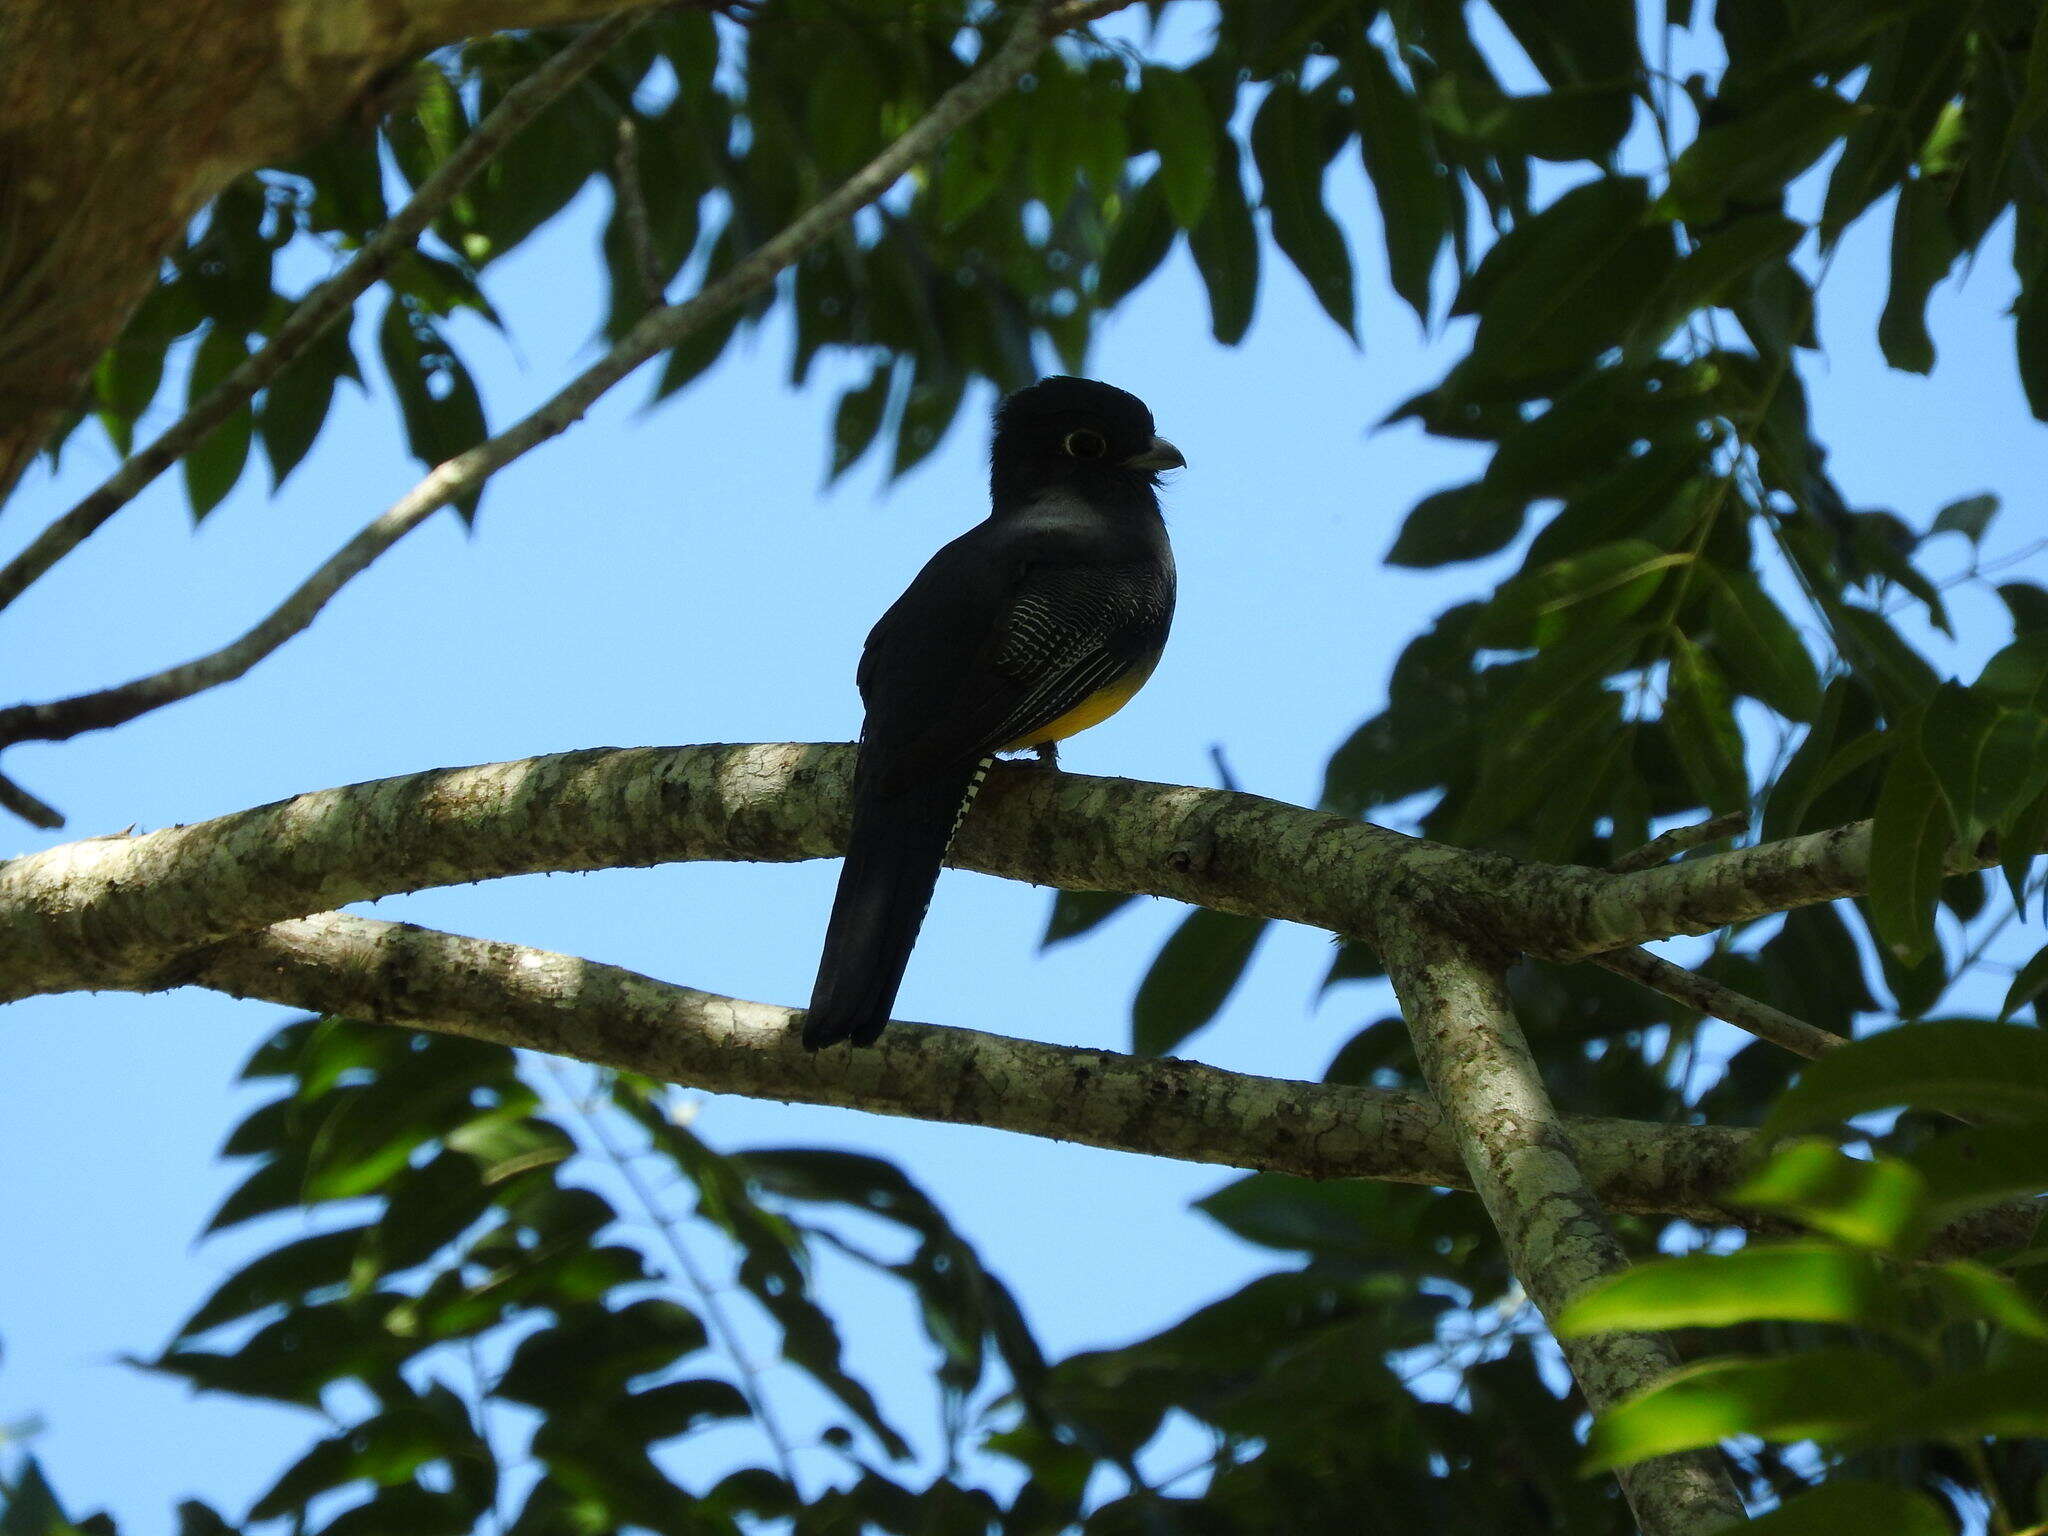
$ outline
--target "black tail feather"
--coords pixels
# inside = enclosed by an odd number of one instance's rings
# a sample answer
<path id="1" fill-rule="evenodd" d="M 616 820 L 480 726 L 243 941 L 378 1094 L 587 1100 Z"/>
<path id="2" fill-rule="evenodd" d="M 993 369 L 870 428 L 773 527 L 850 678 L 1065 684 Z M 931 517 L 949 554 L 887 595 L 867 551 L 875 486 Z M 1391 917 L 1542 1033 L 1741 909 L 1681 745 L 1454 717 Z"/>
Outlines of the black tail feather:
<path id="1" fill-rule="evenodd" d="M 854 819 L 803 1033 L 804 1046 L 813 1050 L 846 1038 L 856 1045 L 872 1045 L 886 1025 L 952 836 L 986 769 L 984 764 L 971 772 L 921 784 L 892 795 L 882 795 L 869 772 L 857 775 Z"/>

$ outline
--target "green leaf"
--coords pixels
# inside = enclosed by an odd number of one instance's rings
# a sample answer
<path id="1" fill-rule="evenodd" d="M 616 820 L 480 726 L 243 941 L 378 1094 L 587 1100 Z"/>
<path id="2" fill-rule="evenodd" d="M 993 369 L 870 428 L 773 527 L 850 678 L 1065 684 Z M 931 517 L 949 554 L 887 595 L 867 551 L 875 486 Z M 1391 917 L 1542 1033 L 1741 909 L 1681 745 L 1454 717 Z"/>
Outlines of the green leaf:
<path id="1" fill-rule="evenodd" d="M 1933 370 L 1936 349 L 1925 323 L 1925 307 L 1933 287 L 1947 275 L 1961 251 L 1947 215 L 1949 184 L 1929 176 L 1906 181 L 1897 199 L 1892 229 L 1890 289 L 1876 333 L 1887 362 L 1894 368 L 1924 374 Z"/>
<path id="2" fill-rule="evenodd" d="M 1610 1470 L 1659 1455 L 1708 1445 L 1738 1435 L 1754 1435 L 1768 1441 L 1829 1440 L 1854 1435 L 1911 1389 L 1904 1369 L 1887 1355 L 1859 1349 L 1815 1349 L 1781 1357 L 1716 1359 L 1684 1367 L 1641 1394 L 1597 1416 L 1589 1436 L 1586 1471 Z"/>
<path id="3" fill-rule="evenodd" d="M 1490 493 L 1480 481 L 1445 489 L 1422 499 L 1409 513 L 1383 563 L 1400 567 L 1427 568 L 1484 557 L 1503 548 L 1518 535 L 1526 513 L 1526 504 Z"/>
<path id="4" fill-rule="evenodd" d="M 1916 741 L 1907 740 L 1892 754 L 1878 798 L 1871 839 L 1868 907 L 1876 934 L 1897 959 L 1911 966 L 1926 956 L 1935 944 L 1934 909 L 1954 829 L 1941 788 Z"/>
<path id="5" fill-rule="evenodd" d="M 1188 231 L 1190 249 L 1208 293 L 1213 337 L 1223 345 L 1236 345 L 1247 332 L 1255 310 L 1260 271 L 1260 241 L 1244 189 L 1240 154 L 1234 140 L 1222 133 L 1216 146 L 1214 191 L 1203 219 Z"/>
<path id="6" fill-rule="evenodd" d="M 1577 785 L 1621 727 L 1621 695 L 1605 686 L 1605 678 L 1631 655 L 1644 637 L 1640 627 L 1594 626 L 1516 667 L 1517 681 L 1489 715 L 1489 728 L 1482 737 L 1480 779 L 1457 823 L 1454 841 L 1473 842 L 1492 836 L 1571 784 Z"/>
<path id="7" fill-rule="evenodd" d="M 1403 1192 L 1361 1180 L 1317 1181 L 1275 1173 L 1257 1173 L 1243 1177 L 1192 1203 L 1194 1208 L 1246 1242 L 1282 1251 L 1310 1253 L 1326 1261 L 1346 1262 L 1365 1268 L 1386 1263 L 1408 1234 L 1397 1225 Z"/>
<path id="8" fill-rule="evenodd" d="M 1702 561 L 1699 568 L 1707 583 L 1715 653 L 1737 687 L 1794 721 L 1813 722 L 1820 708 L 1820 685 L 1813 663 L 1794 627 L 1749 571 L 1727 571 L 1710 561 Z"/>
<path id="9" fill-rule="evenodd" d="M 1716 812 L 1732 811 L 1748 804 L 1748 784 L 1743 762 L 1741 733 L 1735 721 L 1729 685 L 1703 649 L 1681 632 L 1672 636 L 1668 687 L 1663 718 L 1682 770 L 1704 802 Z"/>
<path id="10" fill-rule="evenodd" d="M 1639 539 L 1623 539 L 1514 577 L 1497 589 L 1473 635 L 1480 644 L 1505 648 L 1552 645 L 1569 631 L 1582 634 L 1597 626 L 1615 625 L 1644 606 L 1655 593 L 1671 567 L 1689 562 L 1691 555 L 1667 552 Z"/>
<path id="11" fill-rule="evenodd" d="M 1605 177 L 1569 192 L 1498 240 L 1461 291 L 1453 313 L 1477 313 L 1480 326 L 1459 375 L 1490 383 L 1521 384 L 1582 363 L 1620 341 L 1632 330 L 1675 264 L 1670 224 L 1650 217 L 1646 188 L 1638 177 Z"/>
<path id="12" fill-rule="evenodd" d="M 1160 174 L 1156 174 L 1128 196 L 1111 228 L 1098 271 L 1097 302 L 1104 306 L 1116 305 L 1154 273 L 1171 249 L 1176 227 L 1168 208 Z"/>
<path id="13" fill-rule="evenodd" d="M 2048 1340 L 2048 1317 L 2031 1303 L 2010 1278 L 1966 1259 L 1929 1267 L 1921 1278 L 1947 1319 L 1967 1323 L 1987 1323 L 2036 1342 Z M 2048 1421 L 2048 1398 L 2039 1405 L 2044 1421 Z"/>
<path id="14" fill-rule="evenodd" d="M 2035 859 L 2048 838 L 2048 791 L 2044 791 L 2012 818 L 2010 824 L 2001 833 L 2002 847 L 2001 866 L 2016 907 L 2024 917 L 2025 885 Z"/>
<path id="15" fill-rule="evenodd" d="M 1939 681 L 1934 671 L 1882 616 L 1866 609 L 1831 603 L 1828 612 L 1845 656 L 1860 674 L 1868 678 L 1891 713 L 1902 715 L 1929 700 Z"/>
<path id="16" fill-rule="evenodd" d="M 1961 1021 L 1904 1024 L 1857 1041 L 1805 1066 L 1799 1082 L 1782 1097 L 1765 1122 L 1766 1133 L 1775 1135 L 1838 1123 L 1860 1114 L 1903 1106 L 1999 1119 L 2048 1119 L 2048 1032 L 2029 1027 Z"/>
<path id="17" fill-rule="evenodd" d="M 1091 931 L 1136 899 L 1134 895 L 1110 892 L 1060 890 L 1056 894 L 1040 944 L 1041 950 Z"/>
<path id="18" fill-rule="evenodd" d="M 1609 1277 L 1572 1300 L 1553 1322 L 1558 1337 L 1578 1337 L 1611 1330 L 1658 1330 L 1679 1327 L 1719 1327 L 1765 1319 L 1854 1325 L 1888 1332 L 1905 1326 L 1906 1310 L 1896 1276 L 1878 1257 L 1825 1242 L 1757 1244 L 1731 1254 L 1698 1253 L 1651 1260 Z"/>
<path id="19" fill-rule="evenodd" d="M 2015 306 L 2015 344 L 2020 378 L 2031 412 L 2038 419 L 2048 422 L 2048 273 L 2039 273 L 2027 282 Z"/>
<path id="20" fill-rule="evenodd" d="M 1862 120 L 1854 125 L 1829 179 L 1820 222 L 1822 247 L 1825 252 L 1863 211 L 1904 178 L 1961 80 L 1972 14 L 1967 7 L 1941 5 L 1903 7 L 1878 38 L 1857 104 Z"/>
<path id="21" fill-rule="evenodd" d="M 379 329 L 380 355 L 398 400 L 411 452 L 429 470 L 475 445 L 487 435 L 481 402 L 473 380 L 431 317 L 395 294 L 387 304 Z M 481 487 L 455 499 L 453 504 L 466 523 L 474 521 L 481 494 Z"/>
<path id="22" fill-rule="evenodd" d="M 1778 1148 L 1766 1163 L 1725 1196 L 1731 1201 L 1786 1216 L 1858 1247 L 1902 1255 L 1916 1252 L 1928 1226 L 1924 1181 L 1911 1165 L 1892 1158 L 1856 1159 L 1820 1138 L 1805 1138 Z"/>
<path id="23" fill-rule="evenodd" d="M 746 316 L 744 308 L 734 307 L 706 321 L 670 349 L 652 396 L 654 400 L 664 399 L 692 383 L 717 361 Z"/>
<path id="24" fill-rule="evenodd" d="M 2016 1012 L 2048 988 L 2048 946 L 2044 946 L 2015 974 L 1999 1013 L 1997 1022 L 2004 1023 Z"/>
<path id="25" fill-rule="evenodd" d="M 834 416 L 832 457 L 827 480 L 835 480 L 849 469 L 869 450 L 879 433 L 892 382 L 892 367 L 885 362 L 876 365 L 865 385 L 849 389 L 841 395 Z"/>
<path id="26" fill-rule="evenodd" d="M 1887 1536 L 1952 1536 L 1952 1524 L 1938 1506 L 1923 1493 L 1895 1485 L 1833 1479 L 1787 1500 L 1782 1506 L 1739 1527 L 1752 1536 L 1840 1536 L 1849 1532 L 1883 1532 Z"/>
<path id="27" fill-rule="evenodd" d="M 1984 1125 L 1949 1131 L 1912 1150 L 1908 1158 L 1925 1180 L 1931 1214 L 1938 1220 L 2011 1198 L 2034 1196 L 2048 1190 L 2048 1118 L 2011 1124 Z"/>
<path id="28" fill-rule="evenodd" d="M 1323 181 L 1330 154 L 1322 96 L 1306 94 L 1288 82 L 1275 83 L 1252 122 L 1251 145 L 1262 183 L 1262 203 L 1270 213 L 1274 240 L 1305 278 L 1326 312 L 1348 336 L 1356 337 L 1356 305 L 1351 258 L 1341 229 L 1323 204 Z"/>
<path id="29" fill-rule="evenodd" d="M 1960 499 L 1945 506 L 1936 514 L 1929 533 L 1958 532 L 1964 534 L 1972 545 L 1979 545 L 1990 523 L 2001 507 L 2000 499 L 1996 494 L 1987 492 Z"/>
<path id="30" fill-rule="evenodd" d="M 1403 87 L 1383 53 L 1369 42 L 1361 29 L 1344 61 L 1352 89 L 1360 151 L 1376 193 L 1392 285 L 1426 325 L 1430 317 L 1432 276 L 1450 226 L 1450 199 L 1427 118 L 1415 97 Z"/>
<path id="31" fill-rule="evenodd" d="M 956 417 L 966 389 L 966 375 L 945 368 L 935 377 L 928 377 L 925 369 L 913 374 L 898 421 L 896 450 L 890 470 L 892 478 L 902 476 L 937 449 Z"/>
<path id="32" fill-rule="evenodd" d="M 1919 728 L 1919 750 L 1947 804 L 1952 840 L 1973 846 L 1985 827 L 1979 820 L 1981 770 L 1993 732 L 2005 714 L 1984 692 L 1948 681 L 1940 685 L 1925 712 Z"/>
<path id="33" fill-rule="evenodd" d="M 1759 212 L 1740 218 L 1709 232 L 1697 247 L 1680 260 L 1654 294 L 1626 340 L 1629 359 L 1641 362 L 1656 354 L 1666 340 L 1696 312 L 1707 307 L 1739 302 L 1748 279 L 1759 269 L 1788 257 L 1807 233 L 1806 226 L 1777 212 Z"/>
<path id="34" fill-rule="evenodd" d="M 2026 1363 L 1948 1375 L 1907 1403 L 1896 1417 L 1897 1431 L 1913 1438 L 1967 1440 L 2001 1437 L 2019 1440 L 2037 1440 L 2048 1435 L 2048 1391 L 2043 1390 L 2043 1363 L 2037 1358 Z"/>
<path id="35" fill-rule="evenodd" d="M 183 471 L 190 508 L 195 523 L 203 519 L 237 483 L 246 462 L 255 420 L 250 409 L 245 403 L 183 456 Z M 217 321 L 207 332 L 196 353 L 188 383 L 186 399 L 188 408 L 208 393 L 246 360 L 249 349 L 242 333 Z"/>
<path id="36" fill-rule="evenodd" d="M 265 390 L 257 424 L 272 471 L 275 492 L 305 456 L 324 424 L 339 378 L 348 377 L 361 383 L 361 375 L 349 339 L 349 327 L 344 320 L 334 325 L 280 372 Z"/>
<path id="37" fill-rule="evenodd" d="M 1187 917 L 1158 953 L 1139 988 L 1132 1010 L 1133 1050 L 1142 1055 L 1165 1055 L 1214 1017 L 1238 982 L 1266 925 L 1263 920 L 1198 907 Z"/>
<path id="38" fill-rule="evenodd" d="M 153 401 L 161 383 L 167 339 L 137 334 L 137 327 L 132 321 L 129 331 L 102 354 L 92 374 L 93 395 L 98 404 L 100 418 L 116 448 L 124 457 L 132 451 L 133 425 Z"/>
<path id="39" fill-rule="evenodd" d="M 1667 196 L 1680 214 L 1693 223 L 1712 224 L 1721 219 L 1730 201 L 1752 202 L 1770 198 L 1820 158 L 1865 112 L 1828 89 L 1800 84 L 1767 94 L 1761 107 L 1700 133 L 1672 166 Z"/>
<path id="40" fill-rule="evenodd" d="M 180 1338 L 192 1338 L 221 1324 L 273 1306 L 290 1304 L 324 1288 L 344 1284 L 350 1278 L 359 1245 L 369 1228 L 354 1227 L 298 1239 L 261 1254 L 223 1282 L 179 1328 Z"/>
<path id="41" fill-rule="evenodd" d="M 1157 176 L 1174 221 L 1180 228 L 1191 229 L 1201 221 L 1208 207 L 1214 180 L 1212 153 L 1218 131 L 1199 85 L 1182 71 L 1146 65 L 1141 72 L 1138 100 L 1140 121 L 1152 149 L 1161 157 Z"/>
<path id="42" fill-rule="evenodd" d="M 1600 85 L 1586 86 L 1573 85 L 1540 94 L 1502 96 L 1472 124 L 1476 136 L 1523 154 L 1553 161 L 1602 160 L 1620 145 L 1633 119 L 1634 98 L 1625 87 Z"/>

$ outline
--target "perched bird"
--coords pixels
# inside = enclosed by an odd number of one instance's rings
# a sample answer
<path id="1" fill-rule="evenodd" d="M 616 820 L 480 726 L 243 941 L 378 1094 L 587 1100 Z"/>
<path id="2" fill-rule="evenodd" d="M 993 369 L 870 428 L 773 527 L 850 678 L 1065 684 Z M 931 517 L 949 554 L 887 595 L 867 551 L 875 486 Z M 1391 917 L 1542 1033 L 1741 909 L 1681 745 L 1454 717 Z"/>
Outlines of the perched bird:
<path id="1" fill-rule="evenodd" d="M 856 675 L 866 709 L 854 779 L 852 828 L 802 1038 L 812 1050 L 843 1039 L 871 1045 L 884 1029 L 947 850 L 996 753 L 1037 748 L 1042 761 L 1057 762 L 1053 743 L 1110 717 L 1146 682 L 1165 644 L 1174 605 L 1176 575 L 1155 489 L 1160 472 L 1185 465 L 1180 451 L 1156 434 L 1148 407 L 1125 391 L 1091 380 L 1054 376 L 1011 394 L 995 410 L 989 518 L 939 550 L 872 630 Z"/>

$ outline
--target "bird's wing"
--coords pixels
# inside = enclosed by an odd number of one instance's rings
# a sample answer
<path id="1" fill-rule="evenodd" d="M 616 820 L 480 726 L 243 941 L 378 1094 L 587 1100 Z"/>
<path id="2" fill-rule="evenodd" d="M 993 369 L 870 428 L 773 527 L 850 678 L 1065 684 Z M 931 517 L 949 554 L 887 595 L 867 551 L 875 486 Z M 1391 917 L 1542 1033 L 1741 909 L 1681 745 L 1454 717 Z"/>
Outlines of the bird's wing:
<path id="1" fill-rule="evenodd" d="M 963 613 L 944 626 L 953 648 L 934 653 L 910 624 L 897 634 L 878 634 L 888 659 L 863 660 L 869 688 L 869 729 L 884 761 L 882 788 L 889 793 L 1033 739 L 1033 733 L 1056 721 L 1147 658 L 1147 582 L 1142 570 L 1063 562 L 1023 566 L 1000 601 L 982 604 L 978 622 Z"/>

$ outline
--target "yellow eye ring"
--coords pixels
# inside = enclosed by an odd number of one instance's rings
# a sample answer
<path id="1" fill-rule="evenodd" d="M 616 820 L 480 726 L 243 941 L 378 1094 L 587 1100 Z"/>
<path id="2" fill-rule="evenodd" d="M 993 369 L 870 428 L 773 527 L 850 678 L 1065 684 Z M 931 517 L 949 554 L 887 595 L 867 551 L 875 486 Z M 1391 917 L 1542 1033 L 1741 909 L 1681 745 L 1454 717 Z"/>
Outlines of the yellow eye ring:
<path id="1" fill-rule="evenodd" d="M 1102 434 L 1092 429 L 1082 428 L 1070 432 L 1063 441 L 1063 448 L 1070 456 L 1081 459 L 1099 459 L 1107 453 L 1107 442 Z"/>

